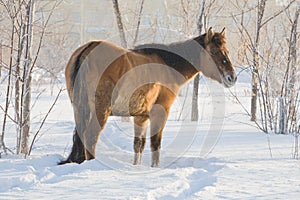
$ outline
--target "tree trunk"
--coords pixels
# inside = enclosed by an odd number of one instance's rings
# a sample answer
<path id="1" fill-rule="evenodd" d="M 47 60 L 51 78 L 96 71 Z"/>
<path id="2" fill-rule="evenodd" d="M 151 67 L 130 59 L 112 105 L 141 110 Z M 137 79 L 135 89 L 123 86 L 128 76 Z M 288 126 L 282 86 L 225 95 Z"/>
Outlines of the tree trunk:
<path id="1" fill-rule="evenodd" d="M 255 52 L 253 54 L 254 59 L 253 60 L 254 65 L 252 73 L 252 88 L 251 105 L 251 121 L 256 121 L 257 106 L 257 102 L 258 86 L 258 66 L 259 61 L 258 54 L 259 53 Z"/>
<path id="2" fill-rule="evenodd" d="M 262 21 L 264 14 L 267 0 L 258 0 L 257 12 L 256 29 L 255 34 L 255 38 L 253 50 L 253 63 L 252 82 L 252 88 L 251 107 L 251 121 L 256 121 L 257 103 L 258 88 L 259 76 L 260 61 L 259 60 L 259 52 L 260 36 L 260 32 L 262 25 Z"/>
<path id="3" fill-rule="evenodd" d="M 298 35 L 297 30 L 298 20 L 300 12 L 300 1 L 298 7 L 299 8 L 297 8 L 293 22 L 292 27 L 290 34 L 289 47 L 289 53 L 288 58 L 287 69 L 290 69 L 290 74 L 288 77 L 288 84 L 286 87 L 286 96 L 288 99 L 287 105 L 288 109 L 287 118 L 288 119 L 287 126 L 289 122 L 290 128 L 289 132 L 295 132 L 293 131 L 297 129 L 297 121 L 296 116 L 297 118 L 296 109 L 296 98 L 297 92 L 295 88 L 297 73 L 297 41 Z"/>
<path id="4" fill-rule="evenodd" d="M 136 29 L 135 34 L 135 38 L 134 36 L 133 44 L 131 45 L 135 46 L 136 42 L 137 42 L 139 33 L 139 29 L 141 21 L 142 11 L 143 13 L 144 1 L 146 0 L 140 0 L 140 4 L 138 14 L 138 20 Z"/>
<path id="5" fill-rule="evenodd" d="M 193 89 L 192 104 L 192 108 L 191 121 L 198 121 L 199 117 L 198 100 L 199 84 L 200 75 L 198 74 L 194 79 L 193 85 Z"/>
<path id="6" fill-rule="evenodd" d="M 22 128 L 21 149 L 21 153 L 27 155 L 29 151 L 29 146 L 30 128 L 30 122 L 31 100 L 31 82 L 32 78 L 30 73 L 29 76 L 26 81 L 25 90 L 25 96 L 23 104 L 23 114 L 22 119 L 23 117 L 24 121 Z"/>
<path id="7" fill-rule="evenodd" d="M 2 70 L 3 56 L 2 43 L 2 41 L 0 41 L 0 79 L 1 77 Z"/>
<path id="8" fill-rule="evenodd" d="M 287 113 L 286 114 L 285 102 L 284 104 L 285 100 L 284 101 L 283 97 L 279 97 L 278 107 L 279 117 L 279 133 L 281 134 L 285 134 L 287 133 L 286 128 L 286 115 Z"/>
<path id="9" fill-rule="evenodd" d="M 199 83 L 200 75 L 198 74 L 195 78 L 193 84 L 193 89 L 192 104 L 191 121 L 198 121 L 199 117 L 198 100 L 199 87 Z M 205 4 L 205 0 L 202 0 L 202 2 L 198 19 L 197 25 L 198 33 L 201 34 L 203 27 L 203 19 Z"/>
<path id="10" fill-rule="evenodd" d="M 127 47 L 127 43 L 125 34 L 122 20 L 121 13 L 120 13 L 118 0 L 112 0 L 113 4 L 113 6 L 117 22 L 117 24 L 118 28 L 121 41 L 121 43 L 122 47 L 126 48 Z"/>
<path id="11" fill-rule="evenodd" d="M 29 151 L 29 145 L 30 127 L 30 123 L 31 93 L 32 73 L 30 70 L 31 66 L 32 34 L 33 25 L 34 5 L 34 0 L 32 0 L 28 3 L 27 10 L 27 14 L 26 18 L 27 24 L 26 46 L 25 53 L 24 77 L 23 94 L 24 95 L 22 104 L 23 110 L 22 115 L 23 121 L 21 143 L 21 153 L 27 155 Z"/>
<path id="12" fill-rule="evenodd" d="M 26 27 L 22 20 L 21 23 L 21 28 L 19 32 L 18 50 L 17 55 L 16 67 L 16 71 L 15 80 L 16 78 L 15 85 L 15 120 L 17 123 L 16 129 L 17 135 L 17 148 L 16 153 L 19 154 L 21 150 L 21 141 L 22 133 L 21 129 L 22 125 L 20 114 L 20 91 L 21 67 L 21 62 L 23 51 L 23 49 L 26 37 L 25 36 L 25 29 Z"/>

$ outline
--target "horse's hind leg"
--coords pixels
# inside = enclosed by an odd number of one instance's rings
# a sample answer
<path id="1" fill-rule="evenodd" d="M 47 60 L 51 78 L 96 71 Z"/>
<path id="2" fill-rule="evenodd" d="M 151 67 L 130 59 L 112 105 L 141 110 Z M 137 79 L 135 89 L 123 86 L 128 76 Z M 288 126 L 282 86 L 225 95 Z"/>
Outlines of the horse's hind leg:
<path id="1" fill-rule="evenodd" d="M 87 129 L 85 135 L 85 150 L 86 160 L 88 160 L 95 159 L 96 155 L 96 145 L 101 132 L 103 130 L 109 115 L 108 115 L 101 113 L 98 117 L 94 116 L 91 121 L 88 128 L 87 126 Z"/>
<path id="2" fill-rule="evenodd" d="M 134 139 L 134 150 L 135 154 L 134 159 L 134 165 L 138 165 L 141 164 L 141 160 L 143 151 L 145 146 L 146 140 L 146 135 L 147 127 L 149 119 L 147 116 L 137 116 L 135 117 L 134 118 L 134 132 L 135 136 Z"/>

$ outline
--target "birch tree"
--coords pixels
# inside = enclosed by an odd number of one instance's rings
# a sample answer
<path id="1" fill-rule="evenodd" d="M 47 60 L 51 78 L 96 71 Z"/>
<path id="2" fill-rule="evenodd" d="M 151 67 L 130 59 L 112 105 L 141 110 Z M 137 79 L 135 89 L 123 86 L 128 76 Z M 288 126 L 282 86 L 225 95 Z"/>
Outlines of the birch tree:
<path id="1" fill-rule="evenodd" d="M 299 107 L 300 95 L 299 91 L 300 89 L 299 84 L 299 80 L 297 80 L 297 74 L 300 70 L 299 65 L 300 63 L 298 58 L 299 56 L 299 47 L 298 43 L 300 34 L 298 30 L 300 10 L 300 2 L 298 2 L 294 17 L 289 19 L 291 26 L 290 35 L 288 41 L 288 53 L 287 64 L 281 91 L 279 107 L 279 114 L 281 117 L 279 123 L 279 128 L 278 133 L 283 134 L 291 133 L 294 137 L 293 154 L 293 158 L 298 159 L 299 157 L 299 140 L 300 132 Z"/>
<path id="2" fill-rule="evenodd" d="M 257 105 L 258 84 L 259 68 L 260 68 L 259 59 L 259 52 L 260 36 L 262 25 L 262 20 L 264 16 L 265 10 L 265 8 L 267 0 L 258 0 L 257 3 L 257 10 L 256 27 L 254 37 L 254 41 L 252 47 L 253 64 L 252 67 L 252 86 L 251 105 L 251 121 L 256 121 Z"/>
<path id="3" fill-rule="evenodd" d="M 46 23 L 35 25 L 34 17 L 36 1 L 32 0 L 20 1 L 16 2 L 0 0 L 0 5 L 5 9 L 8 23 L 7 27 L 11 29 L 10 37 L 7 40 L 9 61 L 7 65 L 8 73 L 6 95 L 4 107 L 0 107 L 4 112 L 1 134 L 1 146 L 6 154 L 5 137 L 6 127 L 8 119 L 14 123 L 15 123 L 17 132 L 16 147 L 16 152 L 17 154 L 21 153 L 25 155 L 29 154 L 29 141 L 31 120 L 31 99 L 32 75 L 34 70 L 37 66 L 37 60 L 39 56 L 46 28 L 55 7 L 59 6 L 59 1 L 54 1 L 53 6 L 47 18 Z M 11 116 L 9 110 L 10 108 L 14 110 L 14 116 Z M 14 104 L 12 105 L 12 99 L 14 99 Z M 35 43 L 33 43 L 33 36 L 34 38 Z"/>
<path id="4" fill-rule="evenodd" d="M 267 68 L 264 66 L 269 66 L 269 63 L 264 59 L 270 57 L 267 52 L 264 52 L 264 48 L 261 47 L 262 43 L 261 38 L 262 32 L 265 32 L 266 37 L 269 33 L 266 32 L 271 25 L 271 22 L 285 12 L 296 1 L 294 0 L 290 1 L 289 4 L 275 12 L 268 10 L 268 17 L 265 16 L 267 7 L 269 0 L 257 0 L 257 2 L 255 3 L 248 1 L 243 2 L 243 7 L 250 4 L 251 6 L 246 11 L 242 9 L 242 13 L 238 15 L 240 15 L 242 19 L 241 23 L 236 15 L 232 15 L 233 18 L 237 26 L 242 38 L 246 43 L 247 48 L 252 58 L 247 57 L 249 53 L 243 53 L 243 56 L 248 58 L 246 60 L 251 67 L 252 71 L 252 79 L 251 88 L 252 92 L 251 97 L 251 109 L 250 113 L 251 117 L 251 121 L 257 121 L 257 115 L 258 103 L 259 103 L 261 127 L 265 132 L 268 132 L 268 120 L 270 113 L 271 109 L 269 108 L 270 104 L 270 99 L 266 93 L 267 92 L 266 88 L 268 87 L 268 77 L 263 78 L 261 72 Z M 254 25 L 254 32 L 251 28 L 251 25 L 246 26 L 243 21 L 245 12 L 251 13 L 254 12 L 255 14 L 255 19 L 250 19 Z M 268 53 L 276 50 L 274 49 L 268 49 Z M 259 93 L 261 98 L 257 98 Z M 236 3 L 235 6 L 240 7 Z M 271 47 L 274 46 L 270 43 Z M 272 25 L 274 28 L 274 23 Z M 264 68 L 262 65 L 263 62 Z"/>
<path id="5" fill-rule="evenodd" d="M 264 2 L 260 1 L 256 4 L 252 4 L 252 7 L 242 10 L 240 20 L 237 16 L 240 14 L 233 15 L 233 18 L 239 30 L 242 39 L 246 44 L 246 51 L 241 54 L 252 68 L 252 85 L 251 108 L 251 112 L 247 112 L 259 129 L 266 133 L 291 134 L 295 136 L 295 152 L 298 152 L 298 139 L 300 131 L 299 111 L 299 81 L 297 77 L 299 74 L 299 62 L 297 58 L 299 57 L 299 32 L 298 28 L 299 20 L 299 2 L 291 0 L 285 4 L 279 5 L 270 5 L 269 1 Z M 256 26 L 254 31 L 249 28 L 252 26 L 246 26 L 243 21 L 245 12 L 256 12 L 256 20 L 250 19 Z M 298 153 L 293 156 L 297 157 Z M 250 2 L 246 2 L 243 6 Z"/>
<path id="6" fill-rule="evenodd" d="M 198 102 L 199 84 L 200 76 L 199 74 L 194 78 L 193 87 L 192 105 L 191 117 L 191 121 L 198 121 L 199 115 Z M 202 0 L 200 9 L 199 10 L 199 16 L 197 22 L 197 28 L 199 35 L 202 33 L 203 27 L 203 20 L 205 5 L 206 0 Z"/>

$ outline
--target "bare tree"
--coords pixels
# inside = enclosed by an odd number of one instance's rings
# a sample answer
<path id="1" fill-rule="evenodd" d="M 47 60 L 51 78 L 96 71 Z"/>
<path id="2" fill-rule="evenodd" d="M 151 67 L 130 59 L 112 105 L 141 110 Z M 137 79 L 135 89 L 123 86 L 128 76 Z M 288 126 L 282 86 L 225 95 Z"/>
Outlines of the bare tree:
<path id="1" fill-rule="evenodd" d="M 298 128 L 296 127 L 292 127 L 296 125 L 296 96 L 298 96 L 298 91 L 297 91 L 295 86 L 296 82 L 297 64 L 297 42 L 299 33 L 297 32 L 298 22 L 300 10 L 300 6 L 298 4 L 297 10 L 296 8 L 294 19 L 290 19 L 292 26 L 290 33 L 290 36 L 288 41 L 289 45 L 288 57 L 286 70 L 284 78 L 284 81 L 282 85 L 281 94 L 281 100 L 284 97 L 285 100 L 284 105 L 281 110 L 282 114 L 284 112 L 283 110 L 286 105 L 289 111 L 285 112 L 287 116 L 285 116 L 286 121 L 285 123 L 282 119 L 280 126 L 280 128 L 279 132 L 281 133 L 285 133 L 288 127 L 288 123 L 292 123 L 290 127 L 291 129 Z"/>
<path id="2" fill-rule="evenodd" d="M 265 98 L 264 92 L 262 89 L 262 82 L 260 78 L 259 79 L 260 61 L 260 57 L 259 53 L 260 49 L 260 41 L 261 29 L 265 26 L 272 20 L 279 16 L 281 14 L 292 5 L 295 1 L 295 0 L 291 1 L 286 7 L 275 13 L 270 17 L 264 20 L 263 19 L 265 12 L 265 11 L 267 0 L 258 0 L 257 5 L 256 29 L 254 35 L 254 39 L 252 42 L 252 52 L 253 60 L 252 67 L 253 65 L 252 78 L 252 87 L 251 108 L 251 121 L 256 121 L 257 105 L 257 98 L 260 87 L 260 91 L 262 94 L 262 98 L 263 112 L 260 112 L 265 116 L 261 117 L 265 119 L 267 118 L 267 101 Z M 268 131 L 267 120 L 266 119 L 263 123 L 267 133 Z"/>
<path id="3" fill-rule="evenodd" d="M 264 49 L 260 47 L 262 46 L 261 36 L 262 32 L 266 32 L 272 20 L 278 17 L 288 9 L 295 1 L 293 0 L 285 7 L 273 13 L 268 10 L 269 17 L 265 17 L 266 10 L 267 6 L 267 0 L 258 0 L 254 5 L 252 1 L 252 6 L 246 11 L 249 12 L 255 11 L 256 19 L 255 17 L 254 23 L 255 27 L 254 34 L 252 34 L 251 26 L 246 26 L 243 21 L 245 12 L 243 9 L 241 15 L 242 20 L 240 23 L 235 14 L 232 16 L 241 34 L 241 36 L 246 43 L 247 49 L 250 53 L 252 58 L 248 58 L 248 53 L 243 53 L 247 58 L 247 61 L 252 68 L 252 83 L 251 106 L 251 121 L 257 121 L 257 115 L 256 117 L 258 107 L 257 103 L 259 103 L 261 124 L 261 129 L 268 133 L 268 120 L 272 114 L 270 107 L 270 99 L 266 93 L 269 91 L 265 89 L 269 87 L 268 75 L 263 79 L 261 72 L 266 68 L 261 66 L 263 62 L 265 65 L 269 66 L 268 62 L 266 58 L 270 57 L 266 51 L 266 55 L 264 55 Z M 243 5 L 245 8 L 245 5 L 249 4 L 249 1 L 245 1 Z M 269 49 L 268 52 L 271 52 L 275 49 Z M 260 94 L 261 98 L 258 98 L 258 94 Z"/>
<path id="4" fill-rule="evenodd" d="M 298 58 L 300 54 L 299 49 L 299 28 L 300 2 L 296 3 L 297 2 L 292 0 L 281 6 L 279 10 L 270 15 L 270 6 L 262 5 L 258 4 L 254 7 L 258 13 L 257 16 L 261 15 L 257 10 L 264 8 L 269 18 L 264 17 L 260 22 L 261 17 L 257 17 L 255 21 L 256 26 L 256 36 L 252 41 L 250 31 L 242 21 L 238 26 L 242 37 L 246 38 L 248 49 L 252 56 L 252 61 L 251 65 L 259 66 L 255 72 L 257 79 L 257 108 L 260 114 L 260 119 L 257 120 L 253 113 L 248 113 L 253 119 L 258 128 L 267 133 L 273 132 L 281 134 L 290 134 L 294 136 L 293 154 L 293 158 L 299 159 L 299 153 L 300 119 L 299 121 L 300 112 L 299 108 L 300 104 L 299 82 L 298 78 L 300 70 L 299 65 L 300 63 Z M 260 34 L 264 34 L 264 40 L 260 40 L 257 46 L 256 43 L 258 29 L 260 30 Z M 248 58 L 248 53 L 243 53 L 244 57 Z M 237 18 L 233 17 L 237 25 Z M 271 21 L 276 18 L 281 20 Z M 259 47 L 256 52 L 254 47 Z M 244 12 L 241 13 L 243 17 Z"/>
<path id="5" fill-rule="evenodd" d="M 44 36 L 45 30 L 55 7 L 59 5 L 59 1 L 53 2 L 53 8 L 49 14 L 45 24 L 40 24 L 36 26 L 37 30 L 34 31 L 33 27 L 36 22 L 34 21 L 35 7 L 35 0 L 30 0 L 14 2 L 8 1 L 0 0 L 0 6 L 4 7 L 10 22 L 9 26 L 11 27 L 11 35 L 8 39 L 10 42 L 9 48 L 10 50 L 9 54 L 8 73 L 6 96 L 5 106 L 3 107 L 4 114 L 1 138 L 1 145 L 6 152 L 6 148 L 4 142 L 4 137 L 6 130 L 7 119 L 9 119 L 16 124 L 17 130 L 16 154 L 22 153 L 26 156 L 29 152 L 29 145 L 31 109 L 31 99 L 32 75 L 38 59 Z M 11 102 L 10 96 L 15 99 L 13 110 L 14 108 L 15 113 L 14 117 L 9 115 L 9 109 Z M 34 35 L 36 43 L 32 43 Z M 14 97 L 12 92 L 14 88 Z"/>

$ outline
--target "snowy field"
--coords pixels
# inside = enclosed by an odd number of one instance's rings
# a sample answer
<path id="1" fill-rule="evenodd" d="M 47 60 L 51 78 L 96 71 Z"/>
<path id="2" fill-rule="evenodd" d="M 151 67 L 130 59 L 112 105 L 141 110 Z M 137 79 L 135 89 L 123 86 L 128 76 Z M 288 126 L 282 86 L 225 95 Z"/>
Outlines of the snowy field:
<path id="1" fill-rule="evenodd" d="M 169 120 L 164 130 L 161 158 L 161 168 L 150 168 L 150 152 L 148 139 L 141 166 L 133 166 L 133 123 L 121 122 L 119 118 L 111 118 L 101 136 L 97 146 L 97 159 L 79 164 L 56 165 L 68 155 L 72 144 L 72 134 L 74 126 L 72 109 L 65 91 L 45 124 L 32 151 L 32 155 L 26 159 L 14 155 L 4 156 L 0 159 L 0 199 L 126 199 L 130 200 L 143 199 L 268 199 L 300 199 L 300 161 L 292 159 L 293 137 L 278 135 L 266 135 L 251 125 L 249 117 L 245 115 L 240 105 L 231 97 L 228 90 L 224 88 L 225 96 L 221 98 L 213 98 L 206 84 L 202 84 L 200 90 L 200 119 L 198 123 L 189 122 L 190 98 L 185 99 L 185 89 L 175 103 Z M 32 132 L 34 133 L 55 97 L 47 91 L 42 95 L 37 104 L 32 117 L 34 122 Z M 238 83 L 232 90 L 248 108 L 250 100 L 249 95 L 249 84 Z M 15 141 L 14 127 L 9 125 L 6 142 L 8 146 L 13 145 Z M 224 115 L 214 115 L 212 110 L 224 107 Z"/>

